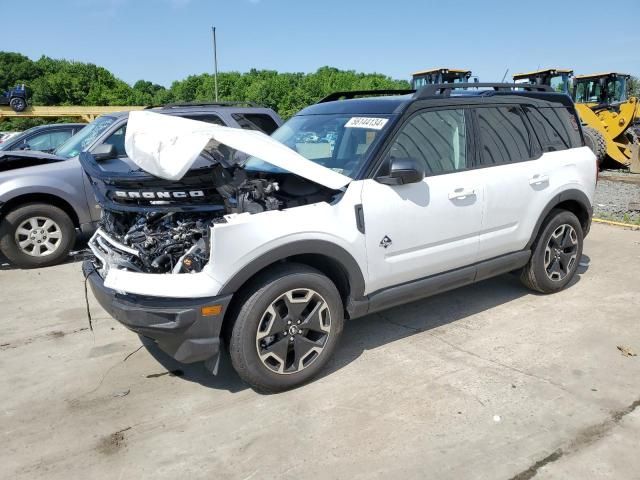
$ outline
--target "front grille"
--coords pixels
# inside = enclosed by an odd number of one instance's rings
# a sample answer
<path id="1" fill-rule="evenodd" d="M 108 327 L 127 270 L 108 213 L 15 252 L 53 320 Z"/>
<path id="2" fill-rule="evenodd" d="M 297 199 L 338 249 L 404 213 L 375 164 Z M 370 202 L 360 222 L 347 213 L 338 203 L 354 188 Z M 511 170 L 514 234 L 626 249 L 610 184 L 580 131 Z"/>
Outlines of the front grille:
<path id="1" fill-rule="evenodd" d="M 103 277 L 106 273 L 109 267 L 110 263 L 118 263 L 112 261 L 115 259 L 128 259 L 132 256 L 138 257 L 140 252 L 123 244 L 112 238 L 103 230 L 100 227 L 91 238 L 87 244 L 100 264 L 98 270 Z"/>

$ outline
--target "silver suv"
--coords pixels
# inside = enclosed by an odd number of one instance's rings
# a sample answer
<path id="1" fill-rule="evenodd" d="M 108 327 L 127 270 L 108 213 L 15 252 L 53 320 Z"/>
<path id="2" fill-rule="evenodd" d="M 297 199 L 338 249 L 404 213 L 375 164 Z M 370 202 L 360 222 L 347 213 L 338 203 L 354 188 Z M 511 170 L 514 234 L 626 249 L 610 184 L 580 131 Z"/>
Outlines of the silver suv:
<path id="1" fill-rule="evenodd" d="M 124 143 L 129 112 L 118 112 L 101 116 L 67 141 L 50 154 L 32 151 L 14 151 L 0 152 L 0 250 L 11 263 L 23 268 L 50 266 L 64 261 L 75 242 L 78 232 L 91 233 L 100 219 L 101 211 L 95 200 L 94 193 L 78 160 L 78 155 L 83 152 L 89 152 L 103 163 L 118 159 L 127 161 L 118 163 L 128 169 L 138 169 L 126 157 Z M 273 110 L 246 104 L 220 103 L 201 104 L 174 104 L 148 110 L 154 112 L 197 120 L 213 124 L 271 133 L 281 125 L 282 121 Z"/>

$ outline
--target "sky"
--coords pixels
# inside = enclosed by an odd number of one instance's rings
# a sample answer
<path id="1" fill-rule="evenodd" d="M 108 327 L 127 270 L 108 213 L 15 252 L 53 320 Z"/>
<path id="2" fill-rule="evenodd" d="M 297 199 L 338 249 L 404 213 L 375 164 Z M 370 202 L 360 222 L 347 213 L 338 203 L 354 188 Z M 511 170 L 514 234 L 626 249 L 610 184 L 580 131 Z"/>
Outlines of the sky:
<path id="1" fill-rule="evenodd" d="M 166 86 L 189 75 L 214 71 L 211 26 L 217 26 L 219 71 L 247 71 L 252 68 L 294 72 L 311 72 L 324 65 L 365 72 L 379 72 L 398 79 L 409 79 L 413 71 L 442 66 L 469 69 L 483 81 L 500 81 L 504 75 L 546 67 L 573 68 L 577 74 L 604 71 L 617 71 L 640 76 L 640 0 L 620 0 L 603 4 L 600 0 L 539 2 L 516 1 L 342 0 L 0 0 L 0 9 L 6 11 L 12 7 L 24 12 L 19 22 L 3 21 L 0 50 L 19 52 L 33 59 L 46 56 L 94 63 L 103 66 L 130 84 L 142 78 Z M 599 28 L 589 32 L 588 25 L 595 25 Z"/>

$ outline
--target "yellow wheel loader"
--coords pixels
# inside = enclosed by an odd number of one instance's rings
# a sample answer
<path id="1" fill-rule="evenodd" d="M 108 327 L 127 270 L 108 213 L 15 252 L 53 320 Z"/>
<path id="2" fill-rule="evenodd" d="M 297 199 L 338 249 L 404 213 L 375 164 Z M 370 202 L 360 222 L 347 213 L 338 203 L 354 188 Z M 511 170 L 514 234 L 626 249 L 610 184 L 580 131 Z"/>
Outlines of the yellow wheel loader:
<path id="1" fill-rule="evenodd" d="M 568 69 L 546 69 L 513 75 L 514 82 L 528 82 L 553 86 L 558 91 L 572 96 L 584 127 L 585 139 L 596 155 L 601 164 L 608 159 L 640 173 L 640 166 L 638 138 L 632 125 L 640 116 L 637 98 L 628 96 L 628 75 L 611 72 L 589 75 L 573 76 L 573 71 Z"/>
<path id="2" fill-rule="evenodd" d="M 607 154 L 613 160 L 623 165 L 628 166 L 632 163 L 634 150 L 638 143 L 638 138 L 633 125 L 640 117 L 640 106 L 637 98 L 628 96 L 628 83 L 630 75 L 613 72 L 607 72 L 596 74 L 575 76 L 573 84 L 573 97 L 581 118 L 589 124 L 595 123 L 596 119 L 602 123 L 607 133 L 605 137 L 607 141 Z"/>
<path id="3" fill-rule="evenodd" d="M 447 83 L 468 83 L 470 78 L 473 76 L 471 70 L 443 68 L 436 68 L 420 71 L 412 74 L 412 89 L 418 89 L 427 85 Z"/>

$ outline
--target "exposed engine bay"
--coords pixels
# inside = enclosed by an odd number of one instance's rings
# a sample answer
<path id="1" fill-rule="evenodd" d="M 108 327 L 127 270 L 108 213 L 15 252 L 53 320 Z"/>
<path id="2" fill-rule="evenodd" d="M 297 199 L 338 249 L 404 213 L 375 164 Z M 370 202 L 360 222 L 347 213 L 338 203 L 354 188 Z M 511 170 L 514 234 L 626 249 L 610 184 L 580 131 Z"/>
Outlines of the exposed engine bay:
<path id="1" fill-rule="evenodd" d="M 97 158 L 86 152 L 80 155 L 79 160 L 91 183 L 103 213 L 99 228 L 88 244 L 96 259 L 94 263 L 103 275 L 111 268 L 160 274 L 198 273 L 209 262 L 211 229 L 230 221 L 237 215 L 251 215 L 321 202 L 331 202 L 352 179 L 307 159 L 294 150 L 261 132 L 230 128 L 146 111 L 129 113 L 125 142 L 128 158 Z"/>
<path id="2" fill-rule="evenodd" d="M 256 172 L 248 172 L 239 167 L 229 169 L 217 164 L 212 167 L 201 169 L 197 172 L 198 177 L 207 176 L 209 185 L 215 186 L 215 192 L 188 189 L 174 190 L 181 182 L 172 182 L 172 189 L 145 188 L 134 191 L 128 187 L 111 191 L 111 208 L 104 206 L 99 230 L 90 243 L 90 248 L 101 263 L 135 272 L 162 273 L 186 273 L 199 272 L 209 262 L 210 248 L 210 229 L 226 221 L 227 215 L 248 213 L 253 214 L 331 200 L 335 192 L 292 174 L 267 174 Z M 137 205 L 142 211 L 133 211 L 133 204 Z M 121 200 L 122 210 L 116 206 L 117 200 Z"/>

